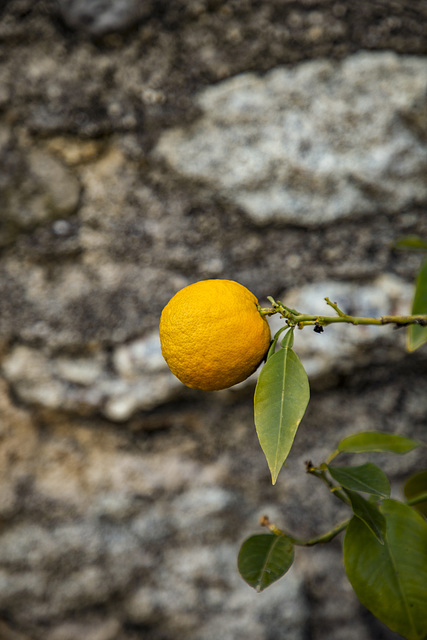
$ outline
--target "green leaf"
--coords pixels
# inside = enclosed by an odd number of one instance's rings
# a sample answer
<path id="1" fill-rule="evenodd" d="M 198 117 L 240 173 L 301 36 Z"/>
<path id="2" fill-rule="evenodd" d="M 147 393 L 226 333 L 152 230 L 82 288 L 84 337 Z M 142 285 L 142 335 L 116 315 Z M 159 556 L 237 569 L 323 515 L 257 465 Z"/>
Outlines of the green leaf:
<path id="1" fill-rule="evenodd" d="M 290 330 L 286 332 L 284 337 L 281 342 L 281 347 L 285 349 L 287 348 L 291 349 L 293 347 L 294 337 L 294 328 L 291 328 Z"/>
<path id="2" fill-rule="evenodd" d="M 427 314 L 427 260 L 425 260 L 418 274 L 417 278 L 412 310 L 412 315 Z M 409 351 L 413 351 L 423 345 L 427 340 L 427 326 L 411 325 L 408 327 L 407 342 L 407 347 Z"/>
<path id="3" fill-rule="evenodd" d="M 384 516 L 380 512 L 377 506 L 371 502 L 369 502 L 357 493 L 356 493 L 345 488 L 345 492 L 348 496 L 355 516 L 359 518 L 373 534 L 380 544 L 384 544 L 384 538 L 386 531 L 386 524 Z"/>
<path id="4" fill-rule="evenodd" d="M 347 489 L 377 495 L 384 497 L 389 497 L 390 493 L 390 485 L 387 477 L 383 471 L 377 466 L 371 463 L 367 463 L 360 466 L 328 466 L 329 473 L 341 486 Z"/>
<path id="5" fill-rule="evenodd" d="M 416 498 L 419 496 L 427 494 L 427 469 L 426 469 L 411 476 L 406 482 L 404 486 L 404 494 L 407 500 L 411 500 Z M 413 506 L 417 511 L 427 517 L 427 499 Z"/>
<path id="6" fill-rule="evenodd" d="M 397 239 L 394 245 L 394 249 L 401 249 L 421 251 L 427 251 L 427 240 L 424 239 L 416 235 L 409 235 Z"/>
<path id="7" fill-rule="evenodd" d="M 363 432 L 358 434 L 352 435 L 345 438 L 338 444 L 338 452 L 358 453 L 374 451 L 377 452 L 390 452 L 398 454 L 404 454 L 422 445 L 423 444 L 407 437 L 379 432 Z"/>
<path id="8" fill-rule="evenodd" d="M 409 640 L 423 640 L 427 633 L 427 524 L 419 514 L 409 507 L 397 501 L 385 499 L 380 509 L 387 522 L 385 544 L 380 544 L 357 517 L 353 517 L 348 526 L 344 540 L 344 565 L 349 580 L 359 600 L 378 618 L 391 629 Z"/>
<path id="9" fill-rule="evenodd" d="M 289 453 L 296 434 L 297 429 L 306 409 L 310 395 L 307 375 L 297 355 L 289 348 L 282 348 L 269 358 L 260 373 L 256 387 L 254 400 L 255 410 L 255 423 L 260 445 L 266 457 L 271 474 L 274 485 L 280 470 Z"/>
<path id="10" fill-rule="evenodd" d="M 291 539 L 284 535 L 264 534 L 259 534 L 248 538 L 243 544 L 240 550 L 238 558 L 238 568 L 241 576 L 248 584 L 259 592 L 269 586 L 285 574 L 292 565 L 294 557 L 294 546 Z"/>

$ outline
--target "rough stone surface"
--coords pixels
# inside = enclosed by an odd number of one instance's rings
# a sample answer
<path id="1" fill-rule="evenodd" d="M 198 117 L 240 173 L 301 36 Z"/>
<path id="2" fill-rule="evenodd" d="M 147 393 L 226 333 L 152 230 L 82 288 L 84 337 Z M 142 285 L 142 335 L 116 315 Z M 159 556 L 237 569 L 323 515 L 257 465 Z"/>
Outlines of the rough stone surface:
<path id="1" fill-rule="evenodd" d="M 182 387 L 168 369 L 161 354 L 159 337 L 157 332 L 142 339 L 121 346 L 114 350 L 110 367 L 106 366 L 109 359 L 107 352 L 98 350 L 81 357 L 61 355 L 57 357 L 41 353 L 38 349 L 23 345 L 12 347 L 2 364 L 2 371 L 12 385 L 18 397 L 25 403 L 51 409 L 65 409 L 85 415 L 100 411 L 111 420 L 118 421 L 126 420 L 139 410 L 151 409 L 172 398 Z"/>
<path id="2" fill-rule="evenodd" d="M 253 426 L 253 379 L 228 391 L 208 394 L 187 389 L 171 376 L 160 356 L 157 331 L 160 310 L 176 290 L 201 278 L 222 277 L 243 282 L 268 307 L 268 294 L 307 311 L 326 311 L 323 296 L 335 298 L 347 312 L 377 314 L 409 308 L 412 282 L 422 256 L 392 249 L 395 238 L 405 234 L 427 235 L 427 216 L 413 157 L 424 158 L 426 139 L 425 96 L 417 92 L 425 77 L 427 3 L 319 0 L 298 2 L 243 0 L 178 0 L 174 2 L 58 2 L 54 0 L 11 0 L 0 5 L 0 638 L 7 640 L 256 640 L 285 637 L 289 640 L 396 640 L 396 635 L 384 628 L 359 605 L 342 572 L 339 540 L 321 548 L 299 549 L 290 575 L 260 595 L 254 592 L 238 577 L 235 562 L 241 540 L 257 530 L 261 514 L 302 537 L 319 534 L 346 517 L 347 510 L 304 472 L 306 459 L 321 463 L 342 436 L 369 428 L 424 438 L 427 409 L 425 348 L 409 356 L 404 349 L 404 331 L 330 327 L 320 336 L 307 329 L 296 334 L 295 347 L 310 372 L 312 397 L 286 467 L 273 488 Z M 403 154 L 392 170 L 401 176 L 396 203 L 389 194 L 373 190 L 367 211 L 317 225 L 314 205 L 311 225 L 253 220 L 246 206 L 225 197 L 222 184 L 189 176 L 159 157 L 159 145 L 178 127 L 189 140 L 206 116 L 197 97 L 223 94 L 223 81 L 264 87 L 269 78 L 312 77 L 314 95 L 329 87 L 335 96 L 354 96 L 356 85 L 367 89 L 366 101 L 376 105 L 372 84 L 381 58 L 388 76 L 384 91 L 391 103 L 377 108 L 385 117 L 396 116 L 390 127 L 391 152 L 400 138 Z M 365 456 L 385 468 L 397 496 L 406 476 L 426 464 L 417 450 L 405 456 Z M 360 139 L 366 140 L 378 113 L 360 122 L 361 96 L 355 96 L 353 109 Z M 343 158 L 334 127 L 325 141 L 333 170 Z M 395 109 L 393 86 L 399 86 L 402 109 Z M 334 192 L 324 209 L 336 211 L 338 194 Z M 290 130 L 288 145 L 295 144 L 296 133 Z"/>
<path id="3" fill-rule="evenodd" d="M 197 100 L 205 115 L 191 128 L 167 131 L 161 139 L 157 151 L 175 170 L 192 178 L 203 180 L 244 209 L 254 222 L 262 224 L 273 220 L 306 226 L 328 223 L 344 218 L 379 214 L 383 212 L 396 213 L 427 203 L 427 146 L 413 126 L 420 109 L 426 110 L 427 80 L 427 59 L 398 56 L 392 53 L 361 53 L 346 59 L 339 65 L 326 61 L 311 61 L 292 69 L 275 69 L 262 77 L 252 74 L 242 75 L 204 90 Z"/>
<path id="4" fill-rule="evenodd" d="M 7 129 L 0 129 L 0 161 L 3 168 L 0 177 L 0 247 L 15 240 L 20 231 L 34 229 L 37 225 L 72 215 L 77 209 L 80 193 L 80 185 L 76 178 L 61 161 L 43 150 L 35 149 L 28 151 L 24 144 L 19 145 Z"/>

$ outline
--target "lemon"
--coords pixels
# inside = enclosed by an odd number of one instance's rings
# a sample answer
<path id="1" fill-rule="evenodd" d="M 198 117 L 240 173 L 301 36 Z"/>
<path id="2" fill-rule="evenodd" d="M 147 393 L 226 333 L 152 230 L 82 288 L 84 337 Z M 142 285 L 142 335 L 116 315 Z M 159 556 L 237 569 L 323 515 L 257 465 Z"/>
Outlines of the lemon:
<path id="1" fill-rule="evenodd" d="M 169 367 L 176 377 L 189 387 L 208 391 L 228 388 L 244 380 L 255 371 L 265 355 L 270 343 L 270 329 L 268 323 L 258 310 L 258 300 L 246 287 L 234 281 L 219 279 L 211 279 L 197 282 L 186 287 L 174 295 L 162 312 L 160 323 L 160 336 L 162 352 Z"/>

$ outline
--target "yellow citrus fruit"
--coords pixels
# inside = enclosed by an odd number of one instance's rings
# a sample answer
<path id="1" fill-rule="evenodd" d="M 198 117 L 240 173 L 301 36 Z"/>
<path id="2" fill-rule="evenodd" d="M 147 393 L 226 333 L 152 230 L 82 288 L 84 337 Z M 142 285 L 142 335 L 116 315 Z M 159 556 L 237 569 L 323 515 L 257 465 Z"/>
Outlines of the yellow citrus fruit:
<path id="1" fill-rule="evenodd" d="M 234 281 L 218 279 L 211 279 L 194 283 L 181 290 L 171 299 L 162 312 L 160 323 L 160 337 L 163 356 L 172 372 L 187 386 L 208 391 L 228 388 L 244 380 L 255 371 L 265 355 L 270 343 L 270 329 L 268 323 L 258 311 L 258 300 L 246 287 Z"/>

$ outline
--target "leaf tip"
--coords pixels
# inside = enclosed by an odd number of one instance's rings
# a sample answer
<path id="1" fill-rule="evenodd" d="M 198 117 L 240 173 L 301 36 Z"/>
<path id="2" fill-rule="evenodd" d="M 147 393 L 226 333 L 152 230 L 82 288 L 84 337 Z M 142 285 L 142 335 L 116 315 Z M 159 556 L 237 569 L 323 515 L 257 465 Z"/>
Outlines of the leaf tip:
<path id="1" fill-rule="evenodd" d="M 276 483 L 278 478 L 278 476 L 282 467 L 280 464 L 278 469 L 276 465 L 274 468 L 270 468 L 271 478 L 273 487 Z"/>

